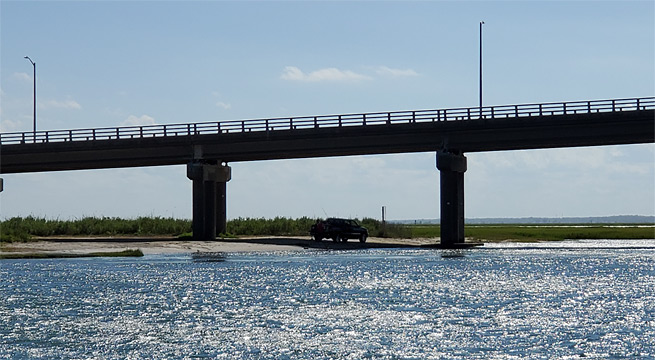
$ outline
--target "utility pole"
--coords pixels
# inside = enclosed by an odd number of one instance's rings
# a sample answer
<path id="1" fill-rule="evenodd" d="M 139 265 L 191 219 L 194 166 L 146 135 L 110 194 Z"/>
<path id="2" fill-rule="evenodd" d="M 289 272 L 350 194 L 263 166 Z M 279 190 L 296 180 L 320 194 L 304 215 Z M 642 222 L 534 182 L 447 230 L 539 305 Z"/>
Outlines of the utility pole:
<path id="1" fill-rule="evenodd" d="M 481 119 L 482 117 L 483 95 L 483 89 L 482 91 L 483 81 L 483 55 L 482 57 L 483 47 L 482 29 L 483 27 L 484 21 L 480 21 L 479 30 L 479 87 L 479 114 Z"/>
<path id="2" fill-rule="evenodd" d="M 25 56 L 24 58 L 29 60 L 30 62 L 33 66 L 33 141 L 36 142 L 36 100 L 36 64 L 29 56 Z"/>

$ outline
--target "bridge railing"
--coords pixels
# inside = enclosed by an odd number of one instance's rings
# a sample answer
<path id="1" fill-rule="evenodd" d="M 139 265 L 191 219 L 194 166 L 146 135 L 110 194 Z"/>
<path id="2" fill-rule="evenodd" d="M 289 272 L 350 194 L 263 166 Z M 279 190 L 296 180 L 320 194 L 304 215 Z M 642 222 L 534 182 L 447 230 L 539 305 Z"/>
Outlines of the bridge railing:
<path id="1" fill-rule="evenodd" d="M 647 110 L 655 110 L 655 97 L 636 98 L 531 104 L 491 106 L 464 108 L 369 113 L 275 118 L 194 123 L 118 127 L 5 133 L 0 134 L 0 145 L 35 143 L 98 141 L 122 139 L 165 138 L 180 136 L 192 136 L 289 130 L 357 126 L 373 126 L 433 122 L 544 116 Z"/>

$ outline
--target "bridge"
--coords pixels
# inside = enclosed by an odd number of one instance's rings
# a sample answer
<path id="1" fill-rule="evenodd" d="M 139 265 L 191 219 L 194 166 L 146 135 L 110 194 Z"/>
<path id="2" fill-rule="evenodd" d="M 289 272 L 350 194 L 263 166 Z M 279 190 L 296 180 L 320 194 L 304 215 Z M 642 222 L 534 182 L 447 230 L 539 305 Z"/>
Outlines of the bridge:
<path id="1" fill-rule="evenodd" d="M 193 222 L 194 240 L 211 240 L 226 229 L 226 184 L 231 178 L 230 162 L 281 159 L 435 151 L 441 186 L 441 245 L 449 247 L 464 243 L 464 174 L 467 169 L 465 153 L 472 152 L 648 143 L 655 143 L 655 97 L 634 98 L 406 111 L 295 117 L 158 125 L 4 133 L 0 134 L 0 174 L 16 173 L 187 164 L 187 177 L 193 181 Z"/>

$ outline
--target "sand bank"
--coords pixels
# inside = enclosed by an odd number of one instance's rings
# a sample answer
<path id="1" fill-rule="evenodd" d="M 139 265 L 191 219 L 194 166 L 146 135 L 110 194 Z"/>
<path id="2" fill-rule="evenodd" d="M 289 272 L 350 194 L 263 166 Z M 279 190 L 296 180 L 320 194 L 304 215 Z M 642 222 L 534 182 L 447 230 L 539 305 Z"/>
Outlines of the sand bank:
<path id="1" fill-rule="evenodd" d="M 335 243 L 331 241 L 316 242 L 307 237 L 248 237 L 233 239 L 225 239 L 214 241 L 200 241 L 180 240 L 165 237 L 151 238 L 123 237 L 78 237 L 72 238 L 52 237 L 24 243 L 4 243 L 0 245 L 0 253 L 81 253 L 122 251 L 128 249 L 139 249 L 145 254 L 165 254 L 207 252 L 251 252 L 284 251 L 300 251 L 310 249 L 348 249 L 371 248 L 414 247 L 438 243 L 439 239 L 399 239 L 371 238 L 364 244 L 352 240 L 346 243 Z"/>

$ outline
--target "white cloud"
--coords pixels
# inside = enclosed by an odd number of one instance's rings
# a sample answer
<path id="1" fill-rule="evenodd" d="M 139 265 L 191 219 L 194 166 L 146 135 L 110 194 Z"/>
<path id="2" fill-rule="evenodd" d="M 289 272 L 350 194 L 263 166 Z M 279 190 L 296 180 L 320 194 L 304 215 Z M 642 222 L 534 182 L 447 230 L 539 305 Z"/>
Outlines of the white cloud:
<path id="1" fill-rule="evenodd" d="M 376 70 L 377 74 L 382 76 L 401 77 L 409 77 L 418 76 L 419 74 L 415 71 L 412 69 L 396 69 L 390 68 L 386 66 L 379 66 Z"/>
<path id="2" fill-rule="evenodd" d="M 231 108 L 231 104 L 220 101 L 219 100 L 216 104 L 216 106 L 224 109 L 227 110 Z"/>
<path id="3" fill-rule="evenodd" d="M 14 121 L 5 119 L 3 119 L 0 123 L 0 132 L 13 132 L 17 130 L 21 126 L 21 122 Z"/>
<path id="4" fill-rule="evenodd" d="M 359 74 L 349 70 L 342 70 L 335 68 L 326 68 L 317 70 L 309 73 L 305 73 L 295 66 L 286 66 L 281 76 L 282 80 L 310 82 L 329 81 L 335 82 L 344 81 L 355 81 L 368 80 L 371 78 L 363 74 Z"/>
<path id="5" fill-rule="evenodd" d="M 22 81 L 32 81 L 32 77 L 26 73 L 20 72 L 22 73 L 14 73 L 13 76 L 15 78 Z"/>
<path id="6" fill-rule="evenodd" d="M 141 115 L 143 116 L 138 117 L 134 115 L 130 115 L 126 120 L 121 123 L 121 126 L 141 126 L 156 125 L 154 118 L 146 115 Z"/>
<path id="7" fill-rule="evenodd" d="M 220 92 L 216 91 L 212 91 L 211 94 L 213 97 L 217 99 L 215 106 L 219 107 L 226 110 L 231 109 L 231 104 L 222 100 L 222 95 Z"/>
<path id="8" fill-rule="evenodd" d="M 51 108 L 70 109 L 81 109 L 81 105 L 75 101 L 73 100 L 66 100 L 62 101 L 52 100 L 48 100 L 43 102 L 39 102 L 39 107 L 45 109 Z"/>

